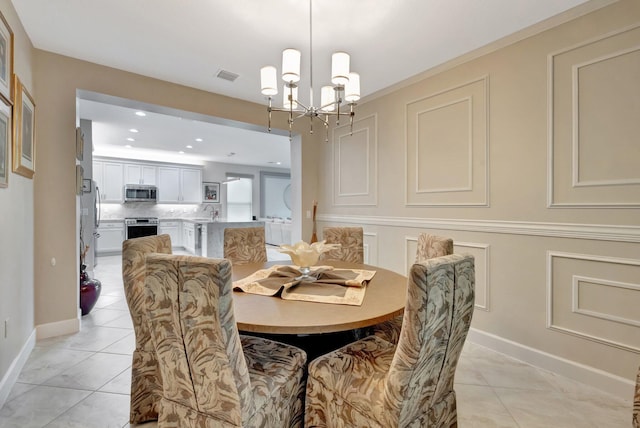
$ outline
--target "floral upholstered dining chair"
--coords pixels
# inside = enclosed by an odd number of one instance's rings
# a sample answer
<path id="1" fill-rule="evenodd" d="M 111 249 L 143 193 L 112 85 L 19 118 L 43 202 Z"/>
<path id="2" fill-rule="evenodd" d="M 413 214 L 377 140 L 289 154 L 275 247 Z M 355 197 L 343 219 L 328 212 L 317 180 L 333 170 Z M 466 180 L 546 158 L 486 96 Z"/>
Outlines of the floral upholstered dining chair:
<path id="1" fill-rule="evenodd" d="M 323 239 L 328 244 L 340 244 L 341 247 L 322 254 L 319 260 L 337 260 L 360 264 L 364 263 L 364 258 L 363 227 L 325 227 L 323 230 Z"/>
<path id="2" fill-rule="evenodd" d="M 146 290 L 151 329 L 163 382 L 163 388 L 158 427 L 182 427 L 186 428 L 207 427 L 302 427 L 306 354 L 296 347 L 257 337 L 250 338 L 243 344 L 234 318 L 230 261 L 225 259 L 212 259 L 199 257 L 154 254 L 147 257 Z"/>
<path id="3" fill-rule="evenodd" d="M 633 405 L 633 416 L 632 418 L 633 428 L 640 428 L 640 367 L 636 378 L 636 382 L 634 398 Z"/>
<path id="4" fill-rule="evenodd" d="M 362 427 L 452 427 L 457 425 L 456 395 L 454 389 L 454 373 L 473 315 L 475 276 L 473 255 L 449 255 L 414 264 L 410 272 L 403 326 L 397 346 L 375 336 L 369 336 L 316 359 L 309 364 L 306 399 L 305 425 L 309 427 L 317 426 Z"/>
<path id="5" fill-rule="evenodd" d="M 421 233 L 418 238 L 416 257 L 416 263 L 435 258 L 453 254 L 453 240 L 450 238 L 442 237 L 425 233 Z M 399 339 L 403 317 L 399 316 L 395 318 L 378 324 L 373 327 L 373 334 L 381 338 L 394 344 L 397 344 Z"/>
<path id="6" fill-rule="evenodd" d="M 145 274 L 145 255 L 152 253 L 160 253 L 171 254 L 172 250 L 170 235 L 157 235 L 130 239 L 123 242 L 122 263 L 122 269 L 124 290 L 134 329 L 136 343 L 132 359 L 131 391 L 130 396 L 130 423 L 135 424 L 158 419 L 158 410 L 162 389 L 160 375 L 156 358 L 155 350 L 151 341 L 144 288 Z"/>
<path id="7" fill-rule="evenodd" d="M 249 227 L 247 228 L 228 228 L 224 229 L 224 237 L 223 250 L 224 258 L 231 260 L 234 264 L 263 263 L 267 261 L 265 234 L 265 227 Z"/>

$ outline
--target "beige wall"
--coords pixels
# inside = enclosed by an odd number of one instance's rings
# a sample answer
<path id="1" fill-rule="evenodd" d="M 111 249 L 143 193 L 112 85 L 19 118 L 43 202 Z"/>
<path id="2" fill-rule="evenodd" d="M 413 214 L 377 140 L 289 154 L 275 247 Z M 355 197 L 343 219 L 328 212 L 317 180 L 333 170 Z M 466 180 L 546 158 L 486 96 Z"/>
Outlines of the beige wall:
<path id="1" fill-rule="evenodd" d="M 454 237 L 456 252 L 472 252 L 477 260 L 476 309 L 473 322 L 473 339 L 534 363 L 627 395 L 640 360 L 640 153 L 638 143 L 640 40 L 640 27 L 640 1 L 623 1 L 458 65 L 425 74 L 423 79 L 372 98 L 359 106 L 353 137 L 343 127 L 335 130 L 333 142 L 323 150 L 323 170 L 334 172 L 321 178 L 319 224 L 364 224 L 368 261 L 404 273 L 415 256 L 415 239 L 421 231 Z M 572 184 L 573 170 L 579 171 L 578 185 Z M 574 83 L 579 97 L 571 95 Z M 575 141 L 571 131 L 579 130 Z"/>
<path id="2" fill-rule="evenodd" d="M 38 156 L 41 161 L 35 183 L 36 238 L 35 263 L 35 324 L 39 326 L 39 336 L 58 334 L 65 329 L 73 329 L 77 314 L 77 294 L 78 284 L 77 263 L 78 257 L 76 241 L 76 197 L 74 192 L 75 174 L 75 162 L 76 90 L 81 89 L 168 107 L 261 125 L 266 122 L 266 108 L 262 106 L 81 61 L 43 51 L 36 50 L 35 78 L 38 89 L 37 101 L 39 114 L 37 119 L 38 139 Z M 303 180 L 303 206 L 310 206 L 315 190 L 314 138 L 303 131 L 303 168 L 308 174 Z M 54 256 L 57 260 L 56 266 L 52 268 L 49 262 Z M 310 224 L 305 224 L 303 229 L 310 230 Z M 284 128 L 284 121 L 275 124 Z"/>
<path id="3" fill-rule="evenodd" d="M 2 383 L 10 367 L 19 356 L 22 348 L 26 345 L 33 331 L 34 323 L 33 301 L 34 295 L 33 260 L 34 238 L 34 214 L 33 203 L 34 181 L 10 172 L 8 188 L 0 188 L 0 405 L 3 397 Z M 0 10 L 9 24 L 14 34 L 14 71 L 31 94 L 36 95 L 32 77 L 32 46 L 9 0 L 0 0 Z M 4 337 L 4 320 L 8 320 L 7 338 Z"/>

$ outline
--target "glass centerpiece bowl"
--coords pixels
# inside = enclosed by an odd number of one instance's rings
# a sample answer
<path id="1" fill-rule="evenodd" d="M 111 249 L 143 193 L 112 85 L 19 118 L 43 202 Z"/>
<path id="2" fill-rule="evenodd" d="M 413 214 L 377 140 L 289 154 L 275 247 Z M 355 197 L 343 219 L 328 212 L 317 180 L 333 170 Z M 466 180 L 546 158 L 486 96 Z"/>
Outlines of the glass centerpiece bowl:
<path id="1" fill-rule="evenodd" d="M 312 282 L 316 280 L 316 278 L 310 275 L 311 267 L 317 263 L 321 254 L 341 247 L 341 244 L 326 244 L 326 241 L 317 242 L 310 244 L 304 241 L 300 241 L 292 246 L 290 245 L 280 245 L 278 249 L 279 252 L 289 255 L 293 263 L 298 266 L 302 275 L 294 279 L 307 282 Z"/>

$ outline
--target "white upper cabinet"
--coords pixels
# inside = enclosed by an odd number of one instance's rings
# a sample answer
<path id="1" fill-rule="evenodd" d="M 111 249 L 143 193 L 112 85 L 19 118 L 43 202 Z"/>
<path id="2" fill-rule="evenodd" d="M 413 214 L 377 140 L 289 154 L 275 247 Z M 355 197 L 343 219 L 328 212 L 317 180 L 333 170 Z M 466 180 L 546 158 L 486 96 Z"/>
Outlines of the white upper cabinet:
<path id="1" fill-rule="evenodd" d="M 202 172 L 198 169 L 169 167 L 158 167 L 158 202 L 163 203 L 202 203 L 201 193 L 202 179 Z"/>
<path id="2" fill-rule="evenodd" d="M 111 162 L 95 161 L 93 164 L 93 177 L 100 191 L 100 201 L 108 203 L 123 203 L 123 189 L 124 185 L 123 180 L 123 163 Z"/>
<path id="3" fill-rule="evenodd" d="M 202 203 L 202 175 L 201 170 L 195 169 L 184 169 L 181 169 L 182 173 L 182 181 L 181 179 L 183 202 L 186 203 Z"/>
<path id="4" fill-rule="evenodd" d="M 157 167 L 149 165 L 135 164 L 125 164 L 124 168 L 125 176 L 125 184 L 132 184 L 157 185 L 156 173 L 157 175 Z"/>

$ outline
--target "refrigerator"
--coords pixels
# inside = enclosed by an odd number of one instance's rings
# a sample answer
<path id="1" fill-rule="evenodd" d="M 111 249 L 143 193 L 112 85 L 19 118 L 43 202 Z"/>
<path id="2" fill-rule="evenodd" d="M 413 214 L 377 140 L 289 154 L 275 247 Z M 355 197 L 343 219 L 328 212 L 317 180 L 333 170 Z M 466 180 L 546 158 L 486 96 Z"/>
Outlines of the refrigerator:
<path id="1" fill-rule="evenodd" d="M 88 249 L 85 256 L 85 264 L 90 275 L 91 276 L 94 267 L 97 265 L 98 259 L 96 255 L 97 249 L 97 245 L 98 229 L 100 221 L 101 208 L 100 203 L 100 190 L 95 181 L 90 179 L 90 184 L 86 185 L 84 191 L 80 198 L 80 210 L 81 232 L 80 241 L 81 251 L 88 246 Z"/>

